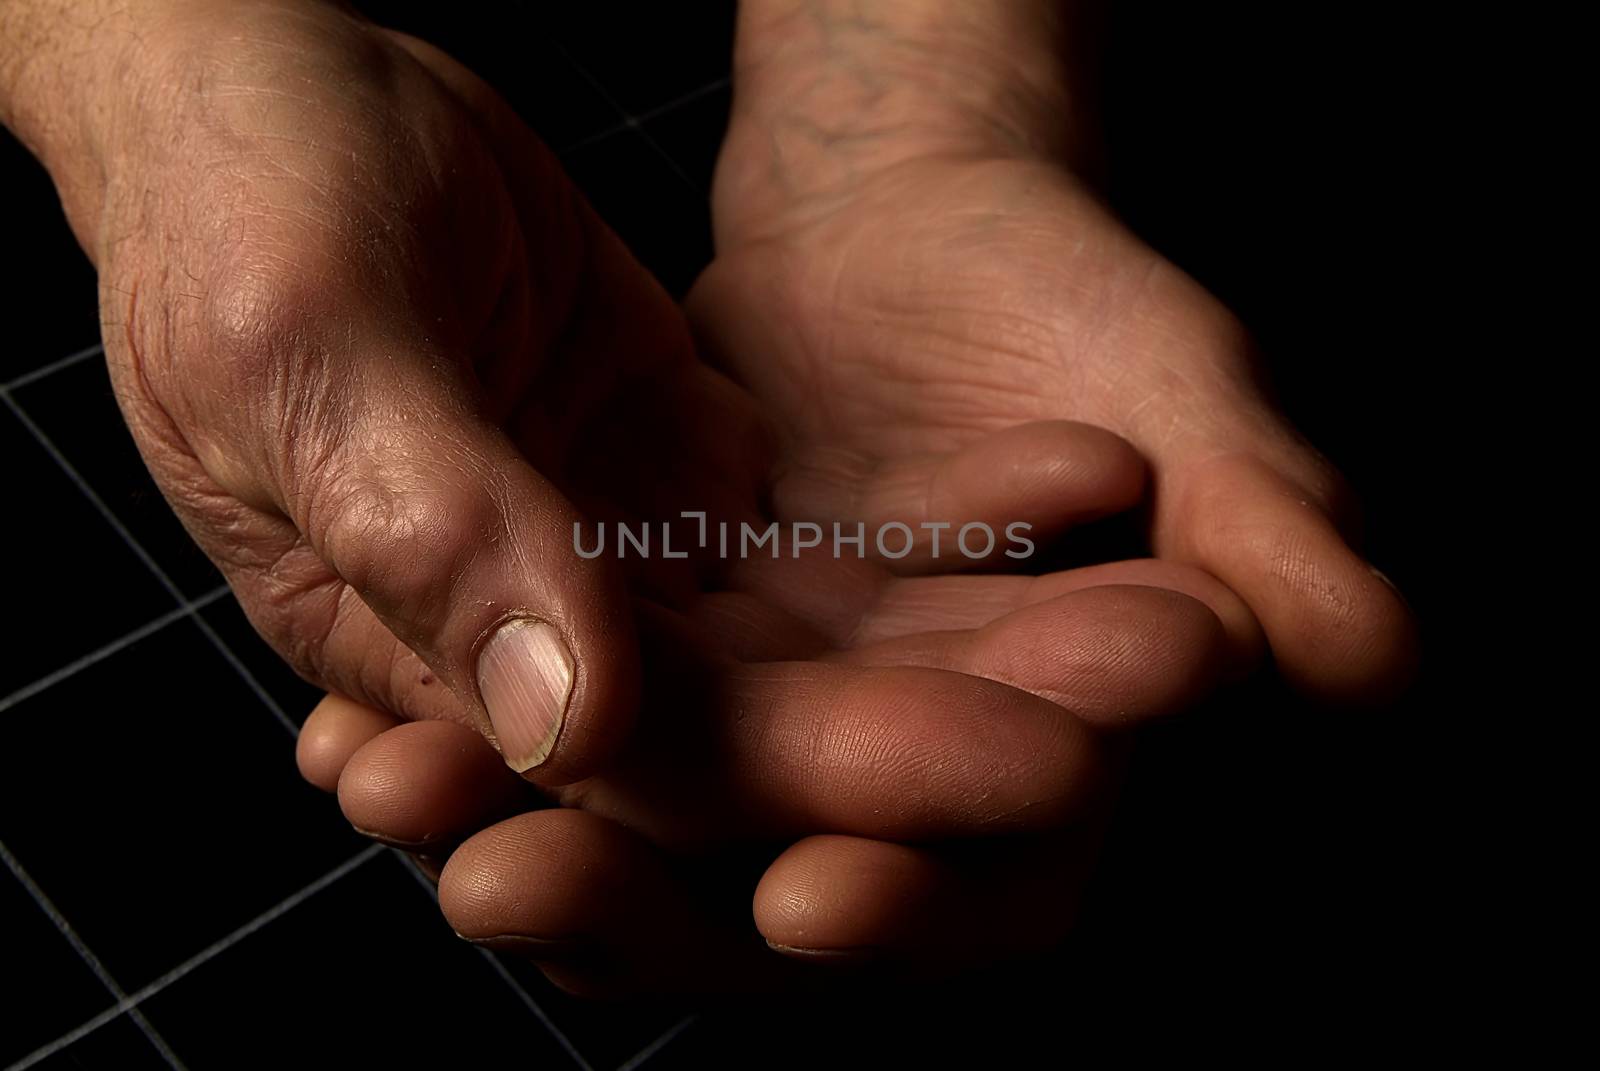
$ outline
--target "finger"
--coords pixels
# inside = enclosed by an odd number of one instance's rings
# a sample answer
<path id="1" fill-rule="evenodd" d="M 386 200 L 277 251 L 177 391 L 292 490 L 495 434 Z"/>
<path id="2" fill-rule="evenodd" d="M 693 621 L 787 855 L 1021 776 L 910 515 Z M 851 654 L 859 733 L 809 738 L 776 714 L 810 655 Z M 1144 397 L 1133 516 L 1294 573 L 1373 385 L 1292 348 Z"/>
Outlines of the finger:
<path id="1" fill-rule="evenodd" d="M 764 946 L 749 923 L 748 896 L 754 877 L 730 888 L 733 896 L 708 896 L 672 872 L 656 849 L 614 823 L 578 810 L 545 810 L 516 816 L 478 833 L 453 853 L 439 881 L 440 906 L 451 926 L 467 941 L 534 959 L 557 986 L 586 995 L 616 996 L 642 990 L 767 988 L 787 967 Z"/>
<path id="2" fill-rule="evenodd" d="M 296 761 L 301 774 L 308 782 L 330 793 L 337 790 L 340 777 L 352 756 L 370 741 L 400 723 L 397 718 L 381 710 L 334 695 L 327 695 L 314 708 L 302 728 L 296 743 Z"/>
<path id="3" fill-rule="evenodd" d="M 736 837 L 788 836 L 829 830 L 908 841 L 1054 827 L 1082 812 L 1104 787 L 1105 757 L 1090 727 L 1053 703 L 1000 682 L 938 669 L 865 667 L 824 663 L 766 663 L 650 672 L 650 697 L 635 738 L 608 775 L 571 786 L 569 801 L 629 825 L 664 845 L 686 848 Z"/>
<path id="4" fill-rule="evenodd" d="M 766 661 L 814 657 L 829 649 L 848 649 L 930 631 L 979 628 L 1022 607 L 1081 590 L 1112 585 L 1134 585 L 1169 589 L 1203 602 L 1222 623 L 1227 641 L 1227 675 L 1240 677 L 1258 665 L 1265 651 L 1265 639 L 1248 605 L 1217 579 L 1191 565 L 1154 559 L 1124 561 L 1057 572 L 1038 577 L 990 575 L 894 578 L 868 563 L 805 557 L 740 561 L 736 576 L 742 590 L 706 596 L 688 614 L 707 639 L 744 661 Z"/>
<path id="5" fill-rule="evenodd" d="M 507 176 L 513 208 L 529 235 L 556 229 L 558 212 L 566 210 L 582 232 L 591 279 L 587 299 L 597 305 L 577 321 L 579 332 L 549 341 L 577 354 L 613 352 L 667 356 L 674 375 L 640 381 L 634 406 L 621 399 L 597 420 L 572 401 L 596 382 L 585 368 L 547 393 L 548 403 L 520 416 L 537 420 L 540 427 L 572 421 L 574 435 L 556 438 L 577 443 L 578 422 L 588 428 L 586 456 L 558 458 L 562 464 L 610 474 L 599 486 L 640 485 L 646 493 L 661 483 L 672 485 L 678 470 L 692 469 L 698 480 L 737 489 L 749 498 L 764 489 L 771 465 L 771 436 L 750 397 L 726 378 L 692 357 L 693 347 L 679 306 L 587 204 L 579 191 L 561 175 L 558 161 L 499 94 L 480 77 L 435 46 L 391 30 L 394 41 L 411 54 L 490 131 L 489 142 Z M 650 421 L 652 436 L 672 445 L 649 458 L 619 458 L 604 448 L 617 440 L 617 421 Z M 540 251 L 533 251 L 529 265 L 553 290 L 571 285 Z M 674 521 L 687 500 L 681 495 L 668 499 L 661 514 Z M 491 393 L 514 398 L 521 392 L 510 384 L 489 384 Z M 665 466 L 642 479 L 641 463 Z M 685 413 L 711 414 L 706 420 L 684 420 Z M 516 374 L 517 362 L 506 362 L 508 374 Z M 691 501 L 697 509 L 709 504 Z"/>
<path id="6" fill-rule="evenodd" d="M 477 700 L 507 764 L 521 772 L 537 767 L 552 782 L 573 779 L 595 767 L 627 731 L 637 690 L 636 651 L 623 587 L 604 559 L 584 560 L 571 551 L 571 532 L 580 518 L 556 489 L 529 465 L 496 428 L 454 406 L 442 405 L 396 430 L 392 411 L 365 407 L 350 417 L 357 428 L 329 466 L 302 481 L 286 501 L 315 549 L 397 637 L 423 658 L 458 695 Z M 432 384 L 373 384 L 369 395 L 416 396 Z"/>
<path id="7" fill-rule="evenodd" d="M 964 852 L 928 849 L 853 837 L 815 835 L 788 848 L 763 875 L 753 901 L 757 928 L 774 949 L 792 958 L 878 966 L 912 966 L 946 972 L 1047 947 L 1068 933 L 1076 917 L 1081 888 L 1097 843 L 1093 834 L 1078 834 L 1041 841 L 989 844 Z"/>
<path id="8" fill-rule="evenodd" d="M 407 324 L 359 324 L 345 337 L 307 337 L 322 298 L 281 277 L 260 291 L 216 297 L 218 305 L 262 313 L 248 335 L 236 334 L 232 375 L 296 377 L 288 393 L 300 399 L 292 438 L 245 420 L 232 434 L 240 456 L 266 455 L 259 464 L 217 462 L 214 474 L 229 494 L 278 515 L 337 582 L 298 593 L 297 612 L 278 622 L 276 642 L 288 649 L 349 625 L 352 593 L 404 647 L 418 656 L 497 741 L 508 763 L 520 771 L 537 767 L 552 782 L 579 776 L 613 749 L 631 719 L 637 686 L 636 654 L 623 586 L 606 560 L 583 560 L 570 549 L 577 512 L 481 411 L 466 363 L 445 352 L 449 342 L 407 332 Z M 252 563 L 230 563 L 252 603 L 272 603 L 281 580 Z M 322 683 L 363 685 L 374 669 L 364 650 L 352 664 L 323 659 Z"/>
<path id="9" fill-rule="evenodd" d="M 606 559 L 583 560 L 570 550 L 577 509 L 501 430 L 508 399 L 524 398 L 542 365 L 528 355 L 548 352 L 600 262 L 588 256 L 594 228 L 550 153 L 541 149 L 523 155 L 543 199 L 512 189 L 480 140 L 464 130 L 456 145 L 464 181 L 480 181 L 483 198 L 457 198 L 409 230 L 373 231 L 370 220 L 304 230 L 292 269 L 248 258 L 208 283 L 197 326 L 212 344 L 214 381 L 180 399 L 186 428 L 204 430 L 189 446 L 211 483 L 279 526 L 246 555 L 228 530 L 200 536 L 213 551 L 222 545 L 225 568 L 255 619 L 282 653 L 332 689 L 362 697 L 408 696 L 417 686 L 381 680 L 387 671 L 415 679 L 423 665 L 454 699 L 456 711 L 494 739 L 510 765 L 552 783 L 579 778 L 598 765 L 626 733 L 637 697 L 637 656 L 621 579 Z M 430 243 L 464 229 L 504 235 L 503 245 L 483 252 L 497 263 L 531 262 L 498 294 L 445 277 L 421 288 L 415 282 L 438 257 Z M 583 399 L 564 399 L 568 421 L 582 420 Z M 671 313 L 671 303 L 655 288 L 644 305 Z M 302 539 L 311 559 L 279 564 Z M 330 639 L 331 654 L 304 652 Z M 546 245 L 531 253 L 524 245 L 530 237 Z M 524 227 L 503 226 L 514 210 Z"/>
<path id="10" fill-rule="evenodd" d="M 766 600 L 741 592 L 715 592 L 704 596 L 690 606 L 686 614 L 709 649 L 722 652 L 736 661 L 755 662 L 808 659 L 818 657 L 831 648 L 828 638 L 794 614 Z"/>
<path id="11" fill-rule="evenodd" d="M 1342 494 L 1330 476 L 1320 481 L 1304 472 L 1293 480 L 1254 456 L 1222 456 L 1171 475 L 1169 491 L 1157 516 L 1157 551 L 1199 564 L 1240 594 L 1260 620 L 1279 668 L 1288 680 L 1306 693 L 1337 703 L 1383 703 L 1396 697 L 1413 677 L 1417 655 L 1415 620 L 1395 588 L 1349 546 L 1335 522 Z"/>
<path id="12" fill-rule="evenodd" d="M 1093 426 L 1065 421 L 1042 421 L 1000 430 L 936 456 L 883 460 L 845 449 L 816 449 L 799 458 L 778 480 L 772 494 L 775 511 L 780 520 L 818 522 L 830 536 L 839 521 L 845 534 L 864 535 L 866 553 L 899 572 L 941 571 L 1032 555 L 1036 543 L 1049 541 L 1071 527 L 1136 506 L 1144 491 L 1144 464 L 1133 447 L 1112 433 Z"/>
<path id="13" fill-rule="evenodd" d="M 655 672 L 637 736 L 609 773 L 558 790 L 559 801 L 607 817 L 665 846 L 688 851 L 733 840 L 828 831 L 921 840 L 1055 827 L 1092 807 L 1105 780 L 1104 758 L 1085 724 L 1053 703 L 997 682 L 941 670 L 776 663 L 754 668 L 720 667 L 717 681 L 670 679 Z M 414 723 L 377 735 L 348 762 L 338 787 L 341 806 L 357 829 L 393 845 L 435 848 L 464 838 L 515 807 L 528 805 L 510 771 L 496 770 L 493 752 L 467 728 L 449 723 Z M 1061 688 L 1063 681 L 1026 667 L 1015 670 L 1021 683 Z M 972 644 L 978 653 L 1004 642 L 1003 631 Z M 1151 701 L 1132 694 L 1125 709 Z M 1090 696 L 1095 685 L 1084 682 L 1078 690 Z"/>
<path id="14" fill-rule="evenodd" d="M 538 804 L 529 786 L 508 769 L 482 736 L 461 725 L 445 722 L 417 722 L 398 725 L 371 739 L 350 757 L 337 784 L 338 798 L 344 815 L 359 832 L 384 843 L 416 852 L 436 853 L 507 815 Z"/>
<path id="15" fill-rule="evenodd" d="M 1111 586 L 1092 588 L 1027 605 L 976 629 L 918 633 L 841 652 L 837 659 L 853 664 L 919 666 L 956 671 L 1013 685 L 1057 704 L 1099 728 L 1125 728 L 1154 717 L 1179 712 L 1194 704 L 1216 685 L 1228 644 L 1220 621 L 1202 602 L 1176 592 L 1151 587 Z"/>
<path id="16" fill-rule="evenodd" d="M 1265 642 L 1260 626 L 1242 599 L 1214 577 L 1189 565 L 1156 559 L 1138 559 L 1067 570 L 1036 577 L 951 577 L 909 578 L 890 582 L 863 612 L 853 638 L 862 645 L 931 630 L 980 627 L 1018 609 L 1093 588 L 1131 585 L 1169 590 L 1203 603 L 1221 624 L 1227 641 L 1225 661 L 1233 677 L 1256 667 L 1265 651 Z"/>

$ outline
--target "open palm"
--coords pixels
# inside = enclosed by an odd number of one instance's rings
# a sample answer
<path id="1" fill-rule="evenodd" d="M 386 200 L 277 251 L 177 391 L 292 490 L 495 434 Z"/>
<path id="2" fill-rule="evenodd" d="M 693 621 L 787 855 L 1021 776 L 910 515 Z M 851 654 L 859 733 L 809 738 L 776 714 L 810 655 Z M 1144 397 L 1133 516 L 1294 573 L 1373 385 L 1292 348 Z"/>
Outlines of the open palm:
<path id="1" fill-rule="evenodd" d="M 1154 480 L 1152 544 L 1159 555 L 1199 565 L 1240 593 L 1262 622 L 1282 670 L 1308 691 L 1335 700 L 1382 698 L 1404 681 L 1413 652 L 1410 617 L 1391 588 L 1349 549 L 1340 533 L 1351 506 L 1339 476 L 1290 428 L 1263 392 L 1242 325 L 1204 290 L 1126 230 L 1090 189 L 1056 166 L 1008 159 L 916 158 L 857 177 L 843 190 L 796 201 L 752 195 L 780 165 L 731 139 L 720 164 L 715 205 L 719 254 L 690 297 L 701 348 L 769 405 L 780 423 L 783 463 L 773 499 L 779 515 L 790 519 L 880 519 L 887 513 L 949 513 L 1030 521 L 1047 534 L 1088 516 L 1132 504 L 1126 475 L 1102 484 L 1099 500 L 1060 494 L 1061 483 L 1102 458 L 1074 421 L 1114 431 L 1139 448 Z"/>

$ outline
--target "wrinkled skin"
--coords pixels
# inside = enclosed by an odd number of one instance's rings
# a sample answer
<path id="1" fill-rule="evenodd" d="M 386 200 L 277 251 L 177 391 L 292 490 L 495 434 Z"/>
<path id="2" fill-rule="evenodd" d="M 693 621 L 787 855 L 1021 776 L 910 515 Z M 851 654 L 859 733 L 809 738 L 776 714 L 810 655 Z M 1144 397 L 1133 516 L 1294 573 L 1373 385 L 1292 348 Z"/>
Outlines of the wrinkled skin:
<path id="1" fill-rule="evenodd" d="M 667 519 L 686 506 L 764 522 L 771 454 L 758 405 L 696 360 L 678 312 L 576 195 L 544 150 L 478 80 L 424 44 L 374 30 L 328 8 L 283 4 L 230 13 L 221 36 L 208 8 L 183 9 L 144 40 L 154 64 L 100 206 L 73 216 L 101 271 L 113 381 L 146 460 L 185 523 L 224 570 L 255 623 L 302 674 L 363 705 L 331 700 L 302 741 L 302 762 L 370 834 L 428 852 L 473 835 L 444 873 L 444 906 L 458 930 L 489 942 L 578 939 L 604 947 L 611 966 L 562 974 L 575 987 L 763 982 L 789 966 L 756 932 L 800 957 L 883 946 L 914 956 L 931 928 L 965 927 L 964 957 L 1049 939 L 1088 859 L 1108 768 L 1101 733 L 1185 706 L 1259 647 L 1249 615 L 1223 587 L 1193 571 L 1144 561 L 1052 577 L 896 577 L 881 564 L 812 554 L 729 565 L 712 562 L 586 563 L 567 552 L 572 520 Z M 536 811 L 484 737 L 465 654 L 508 597 L 483 585 L 508 578 L 563 625 L 585 672 L 563 753 L 538 776 L 565 811 Z M 1044 535 L 1138 501 L 1143 468 L 1126 444 L 1100 430 L 1053 421 L 1033 431 L 1071 449 L 1074 463 L 1046 474 L 1054 512 L 1038 518 Z M 934 452 L 912 460 L 938 481 L 953 520 L 982 514 L 987 481 Z M 992 881 L 951 882 L 966 857 L 902 844 L 1048 834 L 1048 847 L 993 840 Z M 765 908 L 752 930 L 748 905 L 759 871 L 719 882 L 730 846 L 792 842 L 759 885 Z M 972 914 L 970 901 L 1001 896 L 1008 868 L 1038 892 L 1033 915 Z M 657 916 L 625 910 L 595 884 L 620 873 L 656 887 Z M 701 956 L 665 955 L 662 942 L 705 933 Z M 640 689 L 633 624 L 636 607 L 650 661 Z M 929 907 L 908 926 L 886 906 L 920 899 Z M 644 693 L 638 732 L 616 715 Z M 379 735 L 327 726 L 342 711 Z"/>
<path id="2" fill-rule="evenodd" d="M 1140 449 L 1154 480 L 1150 538 L 1157 555 L 1200 566 L 1238 591 L 1261 621 L 1281 670 L 1308 694 L 1330 702 L 1382 702 L 1409 681 L 1415 655 L 1414 624 L 1401 598 L 1346 543 L 1353 507 L 1342 479 L 1290 427 L 1264 393 L 1244 328 L 1214 298 L 1121 226 L 1090 187 L 1058 163 L 981 150 L 928 152 L 850 147 L 859 156 L 889 162 L 837 164 L 849 181 L 813 181 L 799 171 L 827 169 L 814 152 L 789 151 L 782 132 L 736 118 L 716 178 L 719 256 L 691 295 L 690 308 L 705 350 L 771 407 L 781 430 L 783 470 L 772 497 L 781 518 L 870 519 L 915 507 L 929 485 L 912 477 L 916 458 L 932 452 L 975 453 L 1007 430 L 1053 420 L 1080 421 L 1115 431 Z M 986 507 L 998 516 L 1038 512 L 1040 475 L 1072 463 L 1068 447 L 1039 436 L 987 471 L 999 474 Z"/>
<path id="3" fill-rule="evenodd" d="M 1333 535 L 1338 484 L 1259 399 L 1236 327 L 1207 297 L 1132 240 L 1062 171 L 1012 160 L 922 160 L 882 172 L 825 205 L 728 207 L 741 182 L 737 132 L 718 185 L 720 255 L 692 302 L 699 335 L 757 402 L 696 364 L 676 310 L 578 199 L 545 152 L 474 78 L 433 50 L 322 8 L 282 3 L 208 27 L 198 4 L 146 38 L 160 75 L 145 82 L 101 204 L 68 208 L 102 275 L 109 356 L 123 408 L 158 481 L 268 637 L 304 674 L 369 706 L 329 701 L 307 731 L 301 762 L 369 833 L 431 853 L 528 804 L 485 740 L 469 667 L 476 639 L 507 606 L 536 605 L 562 625 L 583 669 L 567 736 L 541 779 L 569 810 L 518 813 L 471 836 L 442 875 L 445 912 L 463 934 L 539 954 L 566 943 L 590 962 L 552 968 L 566 984 L 599 989 L 769 977 L 789 964 L 749 941 L 749 886 L 692 877 L 713 847 L 797 836 L 756 886 L 755 928 L 790 959 L 883 950 L 916 959 L 937 935 L 951 960 L 1033 945 L 1059 933 L 1089 850 L 1104 770 L 1100 732 L 1193 702 L 1223 665 L 1248 666 L 1260 645 L 1250 613 L 1211 578 L 1173 563 L 1128 563 L 1077 576 L 894 578 L 885 565 L 805 559 L 726 570 L 705 562 L 632 571 L 555 560 L 575 518 L 668 517 L 684 503 L 732 516 L 875 521 L 887 515 L 1027 518 L 1047 537 L 1138 501 L 1142 459 L 1087 420 L 1127 436 L 1155 472 L 1157 552 L 1201 564 L 1245 594 L 1285 667 L 1311 691 L 1345 699 L 1391 688 L 1409 627 L 1397 603 Z M 980 839 L 982 856 L 932 843 L 996 833 L 1048 836 L 1044 843 Z M 641 690 L 631 607 L 638 602 L 650 664 Z M 779 470 L 770 486 L 762 416 L 778 431 Z M 606 894 L 640 887 L 651 911 Z M 897 569 L 938 570 L 921 553 Z M 627 732 L 642 689 L 640 731 Z"/>

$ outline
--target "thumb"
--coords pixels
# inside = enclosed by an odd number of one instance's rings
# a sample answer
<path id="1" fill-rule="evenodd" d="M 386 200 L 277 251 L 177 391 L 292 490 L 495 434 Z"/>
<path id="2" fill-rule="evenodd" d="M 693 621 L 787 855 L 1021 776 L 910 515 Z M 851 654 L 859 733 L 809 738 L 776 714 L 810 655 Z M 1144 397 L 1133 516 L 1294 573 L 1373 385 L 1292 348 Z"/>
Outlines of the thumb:
<path id="1" fill-rule="evenodd" d="M 1159 479 L 1154 539 L 1159 553 L 1201 565 L 1243 597 L 1264 628 L 1281 673 L 1303 692 L 1338 705 L 1380 706 L 1396 700 L 1414 676 L 1418 654 L 1416 624 L 1407 604 L 1390 582 L 1359 555 L 1345 535 L 1353 508 L 1343 481 L 1304 447 L 1273 445 L 1207 454 Z"/>
<path id="2" fill-rule="evenodd" d="M 624 585 L 607 559 L 582 560 L 572 548 L 577 511 L 484 414 L 448 362 L 393 360 L 360 362 L 348 411 L 342 413 L 337 444 L 315 451 L 297 443 L 283 478 L 282 505 L 314 553 L 401 643 L 417 655 L 460 700 L 515 771 L 539 770 L 541 782 L 563 783 L 586 776 L 612 752 L 630 728 L 638 691 L 637 645 Z"/>

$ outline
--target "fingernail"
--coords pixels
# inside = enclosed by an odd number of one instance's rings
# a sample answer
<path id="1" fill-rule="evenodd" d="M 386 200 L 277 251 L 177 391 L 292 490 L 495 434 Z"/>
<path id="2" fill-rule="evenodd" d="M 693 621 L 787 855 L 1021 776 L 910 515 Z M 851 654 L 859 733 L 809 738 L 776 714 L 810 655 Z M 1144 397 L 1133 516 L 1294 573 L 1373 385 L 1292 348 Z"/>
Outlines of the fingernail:
<path id="1" fill-rule="evenodd" d="M 408 852 L 415 853 L 439 847 L 440 843 L 439 839 L 431 841 L 408 841 L 395 839 L 379 832 L 367 829 L 352 823 L 351 828 L 358 834 L 385 846 Z"/>
<path id="2" fill-rule="evenodd" d="M 766 942 L 771 950 L 787 957 L 821 965 L 849 966 L 865 963 L 879 958 L 881 950 L 868 946 L 858 946 L 843 948 L 814 948 L 781 944 L 770 940 Z"/>
<path id="3" fill-rule="evenodd" d="M 1375 566 L 1369 565 L 1370 572 L 1391 589 L 1400 600 L 1410 609 L 1411 603 L 1405 594 L 1391 578 Z"/>
<path id="4" fill-rule="evenodd" d="M 519 774 L 540 764 L 548 757 L 560 733 L 573 685 L 573 659 L 558 631 L 546 622 L 519 618 L 500 627 L 483 648 L 478 659 L 478 687 L 506 763 Z"/>
<path id="5" fill-rule="evenodd" d="M 592 950 L 591 943 L 575 938 L 541 938 L 522 935 L 505 934 L 486 937 L 471 937 L 458 932 L 457 936 L 470 943 L 493 951 L 508 953 L 539 961 L 559 961 L 574 958 Z"/>

